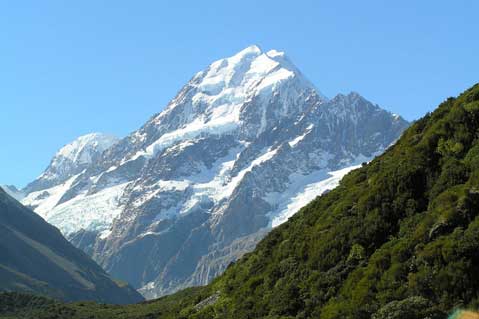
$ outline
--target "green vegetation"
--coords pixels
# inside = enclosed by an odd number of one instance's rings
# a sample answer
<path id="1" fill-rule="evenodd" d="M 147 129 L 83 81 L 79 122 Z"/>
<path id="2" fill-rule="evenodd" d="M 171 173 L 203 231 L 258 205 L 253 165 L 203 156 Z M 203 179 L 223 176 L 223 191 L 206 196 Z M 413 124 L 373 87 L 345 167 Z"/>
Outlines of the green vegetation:
<path id="1" fill-rule="evenodd" d="M 64 305 L 45 300 L 40 307 L 36 301 L 22 301 L 23 295 L 8 303 L 15 295 L 0 299 L 8 311 L 2 311 L 24 318 L 68 318 L 61 313 L 69 313 L 69 318 L 271 318 L 319 318 L 323 319 L 344 318 L 406 319 L 425 318 L 444 318 L 456 308 L 478 309 L 479 305 L 479 85 L 475 85 L 456 99 L 450 98 L 407 130 L 398 142 L 384 154 L 363 167 L 348 174 L 336 189 L 318 198 L 301 210 L 286 223 L 275 229 L 257 245 L 257 249 L 229 267 L 226 272 L 207 287 L 188 289 L 177 294 L 146 303 L 124 307 L 77 303 Z M 199 307 L 195 305 L 219 291 L 221 296 L 214 303 Z M 51 317 L 41 316 L 41 311 Z"/>
<path id="2" fill-rule="evenodd" d="M 27 319 L 113 319 L 146 319 L 161 318 L 167 319 L 186 318 L 182 313 L 192 313 L 195 305 L 205 299 L 209 296 L 209 290 L 204 288 L 188 288 L 172 296 L 168 296 L 152 301 L 127 306 L 119 305 L 110 305 L 87 302 L 64 303 L 40 296 L 27 295 L 18 293 L 6 293 L 0 294 L 0 318 L 5 319 L 12 319 L 16 318 Z"/>

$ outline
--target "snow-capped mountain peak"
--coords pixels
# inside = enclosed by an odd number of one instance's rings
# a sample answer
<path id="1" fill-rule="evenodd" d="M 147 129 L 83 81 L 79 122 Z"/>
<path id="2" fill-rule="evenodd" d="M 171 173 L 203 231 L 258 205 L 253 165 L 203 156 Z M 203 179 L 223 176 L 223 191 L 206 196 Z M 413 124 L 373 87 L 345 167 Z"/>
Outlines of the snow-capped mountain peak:
<path id="1" fill-rule="evenodd" d="M 64 158 L 79 164 L 90 163 L 92 162 L 92 152 L 102 152 L 118 141 L 118 138 L 111 135 L 104 134 L 100 133 L 91 133 L 78 137 L 77 139 L 61 148 L 56 154 L 54 158 L 57 159 Z"/>
<path id="2" fill-rule="evenodd" d="M 190 83 L 191 87 L 195 89 L 191 98 L 193 105 L 198 109 L 202 109 L 202 105 L 208 105 L 204 112 L 210 116 L 209 120 L 218 118 L 226 113 L 235 113 L 237 122 L 239 119 L 239 113 L 242 105 L 256 96 L 263 94 L 270 94 L 279 87 L 281 83 L 290 80 L 295 77 L 299 78 L 303 89 L 313 89 L 314 87 L 309 81 L 304 78 L 293 64 L 287 60 L 283 52 L 272 50 L 265 53 L 260 50 L 258 46 L 253 45 L 230 57 L 215 61 L 205 70 L 198 73 Z"/>
<path id="3" fill-rule="evenodd" d="M 197 73 L 170 103 L 165 110 L 156 116 L 141 129 L 130 139 L 136 143 L 140 140 L 141 144 L 136 153 L 130 154 L 129 159 L 133 160 L 142 157 L 150 158 L 159 152 L 180 141 L 192 140 L 204 135 L 217 135 L 231 134 L 242 140 L 248 140 L 271 128 L 282 119 L 301 113 L 305 106 L 303 102 L 305 98 L 321 103 L 327 100 L 302 73 L 287 58 L 284 53 L 276 50 L 264 52 L 257 46 L 253 45 L 246 48 L 232 56 L 215 61 L 204 70 Z"/>
<path id="4" fill-rule="evenodd" d="M 39 189 L 43 189 L 63 182 L 82 171 L 89 165 L 100 157 L 103 152 L 117 142 L 119 139 L 111 135 L 100 133 L 91 133 L 79 137 L 70 143 L 62 147 L 54 156 L 46 170 L 33 182 L 26 186 L 24 190 L 27 194 Z"/>
<path id="5" fill-rule="evenodd" d="M 246 98 L 259 94 L 263 90 L 276 88 L 279 83 L 293 77 L 302 77 L 302 84 L 313 89 L 314 86 L 302 76 L 298 70 L 286 57 L 284 53 L 276 50 L 271 50 L 266 53 L 260 50 L 258 46 L 253 45 L 228 58 L 221 59 L 214 62 L 204 71 L 199 72 L 193 80 L 192 85 L 198 89 L 195 100 L 199 102 L 205 94 L 209 99 L 219 103 L 226 102 L 244 102 Z"/>
<path id="6" fill-rule="evenodd" d="M 110 147 L 85 166 L 75 166 L 54 183 L 44 178 L 36 182 L 46 184 L 29 193 L 23 202 L 60 229 L 74 244 L 83 249 L 114 276 L 127 280 L 149 297 L 156 297 L 190 285 L 205 284 L 243 253 L 252 249 L 266 231 L 288 219 L 303 205 L 335 185 L 350 168 L 369 160 L 396 140 L 408 123 L 355 94 L 339 95 L 332 100 L 325 99 L 314 86 L 282 52 L 276 50 L 262 51 L 258 46 L 251 46 L 231 56 L 214 62 L 191 79 L 161 113 L 155 115 L 139 129 Z M 68 163 L 88 162 L 80 150 L 85 149 L 83 140 L 61 149 L 44 175 L 57 174 Z"/>

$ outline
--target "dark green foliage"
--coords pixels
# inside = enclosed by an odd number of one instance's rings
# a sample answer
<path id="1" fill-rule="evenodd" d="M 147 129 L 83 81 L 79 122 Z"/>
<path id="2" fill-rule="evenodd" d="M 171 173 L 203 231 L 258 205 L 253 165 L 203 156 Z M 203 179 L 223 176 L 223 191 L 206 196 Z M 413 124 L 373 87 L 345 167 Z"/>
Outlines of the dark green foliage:
<path id="1" fill-rule="evenodd" d="M 6 293 L 0 294 L 0 318 L 43 319 L 129 319 L 134 318 L 138 319 L 171 318 L 183 319 L 194 313 L 194 306 L 202 300 L 208 297 L 210 291 L 205 288 L 190 288 L 182 291 L 174 295 L 161 298 L 152 302 L 143 302 L 138 304 L 122 306 L 123 305 L 113 305 L 99 304 L 92 302 L 79 302 L 66 304 L 43 297 L 16 293 Z"/>
<path id="2" fill-rule="evenodd" d="M 225 273 L 207 287 L 190 290 L 143 305 L 114 308 L 90 305 L 90 309 L 103 309 L 104 317 L 95 314 L 92 318 L 122 318 L 119 314 L 122 310 L 133 318 L 143 318 L 145 307 L 156 307 L 158 318 L 284 318 L 355 318 L 395 319 L 444 318 L 456 307 L 479 307 L 479 84 L 455 99 L 447 99 L 439 108 L 410 127 L 396 144 L 370 163 L 348 174 L 336 189 L 318 198 L 302 209 L 287 222 L 275 229 L 257 245 L 256 250 L 230 266 Z M 196 304 L 220 290 L 220 297 L 214 304 L 201 308 L 194 308 Z M 81 309 L 75 304 L 66 306 L 76 311 Z M 106 309 L 110 309 L 110 317 L 106 316 Z"/>
<path id="3" fill-rule="evenodd" d="M 444 314 L 433 306 L 430 301 L 422 297 L 413 296 L 400 301 L 393 301 L 387 304 L 378 310 L 372 317 L 374 319 L 403 319 L 426 318 L 434 319 L 445 318 Z"/>

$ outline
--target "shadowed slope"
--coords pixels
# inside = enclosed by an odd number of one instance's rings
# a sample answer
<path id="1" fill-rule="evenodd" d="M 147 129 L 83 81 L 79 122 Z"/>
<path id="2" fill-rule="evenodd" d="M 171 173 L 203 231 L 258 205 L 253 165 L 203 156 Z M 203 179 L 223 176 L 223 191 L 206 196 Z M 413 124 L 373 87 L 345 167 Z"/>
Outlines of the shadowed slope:
<path id="1" fill-rule="evenodd" d="M 131 303 L 141 301 L 141 296 L 131 288 L 126 287 L 122 288 L 116 283 L 95 263 L 81 251 L 75 248 L 67 242 L 56 228 L 48 224 L 40 217 L 23 206 L 0 189 L 0 290 L 29 292 L 47 295 L 56 298 L 69 301 L 76 300 L 93 300 L 108 303 Z"/>

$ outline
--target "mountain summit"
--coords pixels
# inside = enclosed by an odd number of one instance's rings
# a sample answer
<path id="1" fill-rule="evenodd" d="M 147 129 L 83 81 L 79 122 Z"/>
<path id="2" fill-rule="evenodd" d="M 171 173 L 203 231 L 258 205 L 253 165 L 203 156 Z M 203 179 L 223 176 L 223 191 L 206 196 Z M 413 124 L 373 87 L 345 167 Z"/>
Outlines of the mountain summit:
<path id="1" fill-rule="evenodd" d="M 336 186 L 340 178 L 353 167 L 371 159 L 393 143 L 408 125 L 403 119 L 384 110 L 355 93 L 337 96 L 329 101 L 312 85 L 282 52 L 272 50 L 265 53 L 255 46 L 251 46 L 230 57 L 212 63 L 209 67 L 193 76 L 161 113 L 155 115 L 139 129 L 108 148 L 80 170 L 62 176 L 56 184 L 35 182 L 39 186 L 22 201 L 56 226 L 78 247 L 82 248 L 114 276 L 128 281 L 150 298 L 173 292 L 183 287 L 207 283 L 224 270 L 227 265 L 255 247 L 256 243 L 272 228 L 284 222 L 305 204 L 324 192 Z"/>
<path id="2" fill-rule="evenodd" d="M 139 157 L 153 157 L 158 152 L 182 140 L 192 139 L 205 134 L 216 135 L 235 134 L 239 139 L 246 140 L 255 138 L 285 118 L 291 118 L 305 110 L 306 105 L 304 102 L 307 98 L 311 104 L 324 102 L 326 98 L 317 91 L 314 87 L 286 57 L 284 53 L 272 50 L 264 54 L 257 46 L 251 46 L 234 55 L 214 62 L 204 70 L 199 72 L 182 88 L 178 94 L 167 106 L 164 111 L 153 117 L 145 126 L 118 145 L 113 151 L 124 150 L 120 156 L 133 160 Z M 137 152 L 132 154 L 125 154 L 125 150 L 130 151 L 133 149 Z M 126 147 L 125 143 L 133 144 Z"/>

